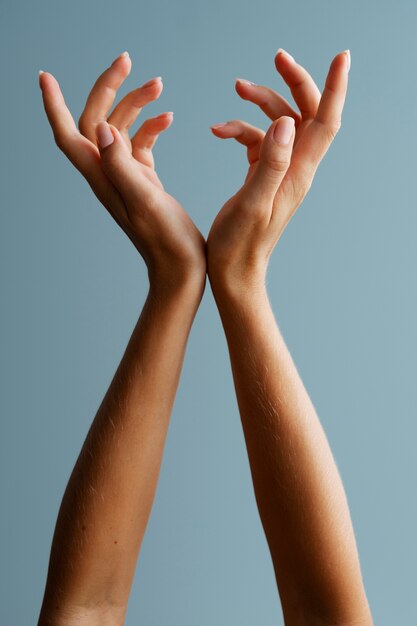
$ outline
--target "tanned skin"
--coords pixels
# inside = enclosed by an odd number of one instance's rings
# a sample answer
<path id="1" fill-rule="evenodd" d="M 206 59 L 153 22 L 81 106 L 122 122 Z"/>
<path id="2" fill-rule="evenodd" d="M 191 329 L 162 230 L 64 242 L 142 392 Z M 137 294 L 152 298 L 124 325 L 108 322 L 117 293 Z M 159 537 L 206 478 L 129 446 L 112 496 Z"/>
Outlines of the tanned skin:
<path id="1" fill-rule="evenodd" d="M 265 281 L 269 258 L 281 235 L 310 188 L 317 167 L 340 128 L 350 65 L 350 51 L 341 52 L 332 60 L 322 94 L 307 71 L 281 48 L 275 56 L 276 68 L 289 87 L 299 112 L 274 90 L 239 79 L 235 84 L 238 95 L 259 106 L 273 122 L 266 132 L 238 119 L 211 127 L 217 138 L 233 138 L 247 147 L 249 167 L 244 184 L 220 210 L 206 240 L 177 201 L 165 191 L 155 169 L 152 148 L 160 133 L 172 124 L 172 112 L 146 120 L 131 139 L 128 131 L 142 108 L 160 96 L 163 80 L 156 78 L 129 93 L 112 110 L 117 90 L 132 69 L 128 53 L 122 53 L 96 81 L 77 127 L 66 105 L 56 79 L 46 71 L 39 76 L 44 105 L 57 145 L 86 178 L 98 198 L 134 244 L 148 267 L 149 293 L 113 379 L 93 421 L 70 478 L 60 508 L 53 539 L 46 585 L 38 626 L 123 626 L 134 573 L 156 490 L 167 431 L 184 357 L 188 337 L 208 276 L 224 328 L 258 509 L 270 550 L 286 626 L 372 626 L 347 499 L 327 438 L 277 325 L 268 297 Z"/>

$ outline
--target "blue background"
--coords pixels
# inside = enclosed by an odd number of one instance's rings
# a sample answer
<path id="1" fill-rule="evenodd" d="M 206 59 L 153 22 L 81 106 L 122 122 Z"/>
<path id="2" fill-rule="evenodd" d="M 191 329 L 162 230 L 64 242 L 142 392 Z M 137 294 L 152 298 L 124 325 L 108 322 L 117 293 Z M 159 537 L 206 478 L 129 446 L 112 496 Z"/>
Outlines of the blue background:
<path id="1" fill-rule="evenodd" d="M 275 50 L 282 46 L 310 71 L 321 89 L 331 60 L 336 53 L 350 47 L 352 58 L 349 89 L 341 131 L 320 166 L 310 192 L 289 225 L 272 257 L 268 278 L 270 297 L 280 326 L 329 438 L 348 495 L 367 593 L 376 625 L 416 624 L 415 581 L 417 511 L 416 504 L 416 260 L 416 38 L 417 4 L 413 1 L 379 2 L 165 1 L 51 1 L 29 2 L 3 0 L 0 10 L 2 83 L 1 116 L 1 347 L 1 484 L 0 551 L 2 558 L 0 623 L 19 626 L 36 623 L 42 599 L 53 529 L 65 486 L 87 431 L 126 346 L 148 289 L 145 267 L 133 246 L 93 195 L 87 184 L 56 147 L 42 107 L 37 75 L 40 68 L 54 73 L 77 120 L 94 79 L 124 50 L 129 50 L 134 65 L 120 95 L 158 74 L 166 85 L 160 101 L 149 106 L 149 115 L 173 109 L 174 123 L 154 149 L 160 175 L 168 191 L 181 201 L 205 234 L 222 203 L 240 186 L 246 170 L 244 148 L 237 143 L 216 140 L 208 126 L 237 116 L 266 128 L 270 122 L 252 104 L 240 100 L 233 88 L 237 76 L 272 86 L 294 102 L 273 64 Z M 208 287 L 193 328 L 167 440 L 160 481 L 131 594 L 126 625 L 164 626 L 270 626 L 283 623 L 272 567 L 255 502 L 222 328 Z"/>

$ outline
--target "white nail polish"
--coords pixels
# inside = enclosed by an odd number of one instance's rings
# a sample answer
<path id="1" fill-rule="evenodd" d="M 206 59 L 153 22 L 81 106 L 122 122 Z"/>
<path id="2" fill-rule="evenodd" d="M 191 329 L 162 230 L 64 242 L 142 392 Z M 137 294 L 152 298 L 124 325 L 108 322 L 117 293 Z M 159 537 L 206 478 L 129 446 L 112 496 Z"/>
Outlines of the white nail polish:
<path id="1" fill-rule="evenodd" d="M 346 54 L 347 58 L 347 71 L 349 72 L 351 65 L 351 59 L 350 50 L 348 49 L 343 52 Z"/>
<path id="2" fill-rule="evenodd" d="M 294 56 L 293 58 L 288 52 L 281 48 L 280 47 L 277 51 L 275 56 L 279 56 L 277 55 L 282 54 L 284 55 L 290 60 L 293 62 L 295 62 Z"/>
<path id="3" fill-rule="evenodd" d="M 39 73 L 39 76 L 45 72 L 43 70 L 39 70 L 38 75 Z"/>
<path id="4" fill-rule="evenodd" d="M 256 86 L 256 83 L 253 82 L 245 79 L 237 78 L 236 77 L 236 82 L 237 82 L 254 86 Z"/>

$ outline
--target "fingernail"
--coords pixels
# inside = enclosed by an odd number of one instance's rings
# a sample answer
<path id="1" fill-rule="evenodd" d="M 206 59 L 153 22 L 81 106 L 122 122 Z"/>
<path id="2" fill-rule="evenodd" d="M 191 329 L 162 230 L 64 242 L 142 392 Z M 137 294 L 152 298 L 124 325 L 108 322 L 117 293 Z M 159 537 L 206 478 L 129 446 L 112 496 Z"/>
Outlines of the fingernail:
<path id="1" fill-rule="evenodd" d="M 112 65 L 118 61 L 119 59 L 129 57 L 129 53 L 126 51 L 125 51 L 119 55 L 113 62 Z"/>
<path id="2" fill-rule="evenodd" d="M 150 80 L 144 84 L 143 83 L 142 88 L 146 88 L 155 84 L 158 82 L 162 81 L 162 77 L 158 76 L 160 77 L 156 77 Z"/>
<path id="3" fill-rule="evenodd" d="M 347 67 L 347 72 L 349 72 L 351 65 L 351 56 L 350 51 L 349 49 L 344 51 L 346 57 Z"/>
<path id="4" fill-rule="evenodd" d="M 280 47 L 277 51 L 275 56 L 277 56 L 280 54 L 282 54 L 291 61 L 294 62 L 295 62 L 295 60 L 293 56 L 288 53 L 288 52 L 281 48 Z"/>
<path id="5" fill-rule="evenodd" d="M 245 79 L 237 78 L 236 77 L 236 82 L 237 82 L 249 85 L 256 86 L 257 86 L 257 84 L 251 81 Z"/>
<path id="6" fill-rule="evenodd" d="M 289 143 L 292 136 L 293 131 L 294 127 L 294 118 L 285 116 L 282 116 L 278 121 L 275 127 L 273 135 L 275 141 L 280 144 L 285 145 Z"/>
<path id="7" fill-rule="evenodd" d="M 165 112 L 157 116 L 157 118 L 160 118 L 168 116 L 173 117 L 174 113 L 172 111 L 170 112 Z"/>
<path id="8" fill-rule="evenodd" d="M 218 123 L 210 126 L 210 128 L 214 129 L 223 127 L 227 125 L 228 123 L 229 122 L 224 122 L 222 123 Z"/>
<path id="9" fill-rule="evenodd" d="M 108 124 L 103 121 L 98 124 L 96 128 L 96 132 L 99 148 L 103 149 L 112 144 L 114 140 L 114 137 Z"/>
<path id="10" fill-rule="evenodd" d="M 43 70 L 39 70 L 38 75 L 39 73 L 39 76 L 45 72 Z"/>

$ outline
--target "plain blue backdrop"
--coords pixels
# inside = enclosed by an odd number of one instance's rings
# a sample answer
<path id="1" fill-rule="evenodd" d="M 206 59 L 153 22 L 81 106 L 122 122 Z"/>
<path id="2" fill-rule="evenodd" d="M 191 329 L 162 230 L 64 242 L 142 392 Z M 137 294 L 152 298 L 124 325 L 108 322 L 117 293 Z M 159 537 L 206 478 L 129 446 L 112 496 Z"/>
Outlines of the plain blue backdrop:
<path id="1" fill-rule="evenodd" d="M 294 102 L 272 63 L 276 49 L 283 46 L 305 66 L 322 88 L 330 61 L 336 53 L 350 47 L 352 64 L 342 128 L 318 170 L 313 186 L 284 234 L 272 258 L 268 278 L 270 296 L 279 325 L 328 435 L 348 496 L 367 593 L 376 625 L 417 624 L 415 596 L 416 539 L 416 360 L 417 337 L 416 260 L 416 42 L 417 4 L 413 1 L 379 2 L 167 1 L 3 1 L 0 8 L 2 85 L 1 112 L 1 365 L 1 487 L 0 548 L 2 567 L 0 623 L 9 626 L 36 624 L 44 589 L 52 534 L 63 492 L 87 431 L 121 357 L 146 295 L 148 278 L 141 258 L 74 168 L 56 148 L 42 107 L 37 70 L 49 70 L 57 77 L 76 120 L 95 79 L 124 49 L 129 51 L 134 65 L 120 95 L 158 74 L 166 85 L 160 101 L 149 106 L 149 114 L 174 110 L 174 124 L 159 140 L 155 150 L 159 173 L 168 191 L 180 200 L 205 234 L 222 203 L 241 185 L 246 169 L 243 146 L 214 138 L 208 125 L 238 116 L 266 128 L 270 122 L 252 104 L 240 100 L 233 88 L 237 76 L 272 86 Z M 126 626 L 277 626 L 283 621 L 270 558 L 256 507 L 223 334 L 209 287 L 193 326 L 167 441 L 159 485 L 130 598 Z"/>

